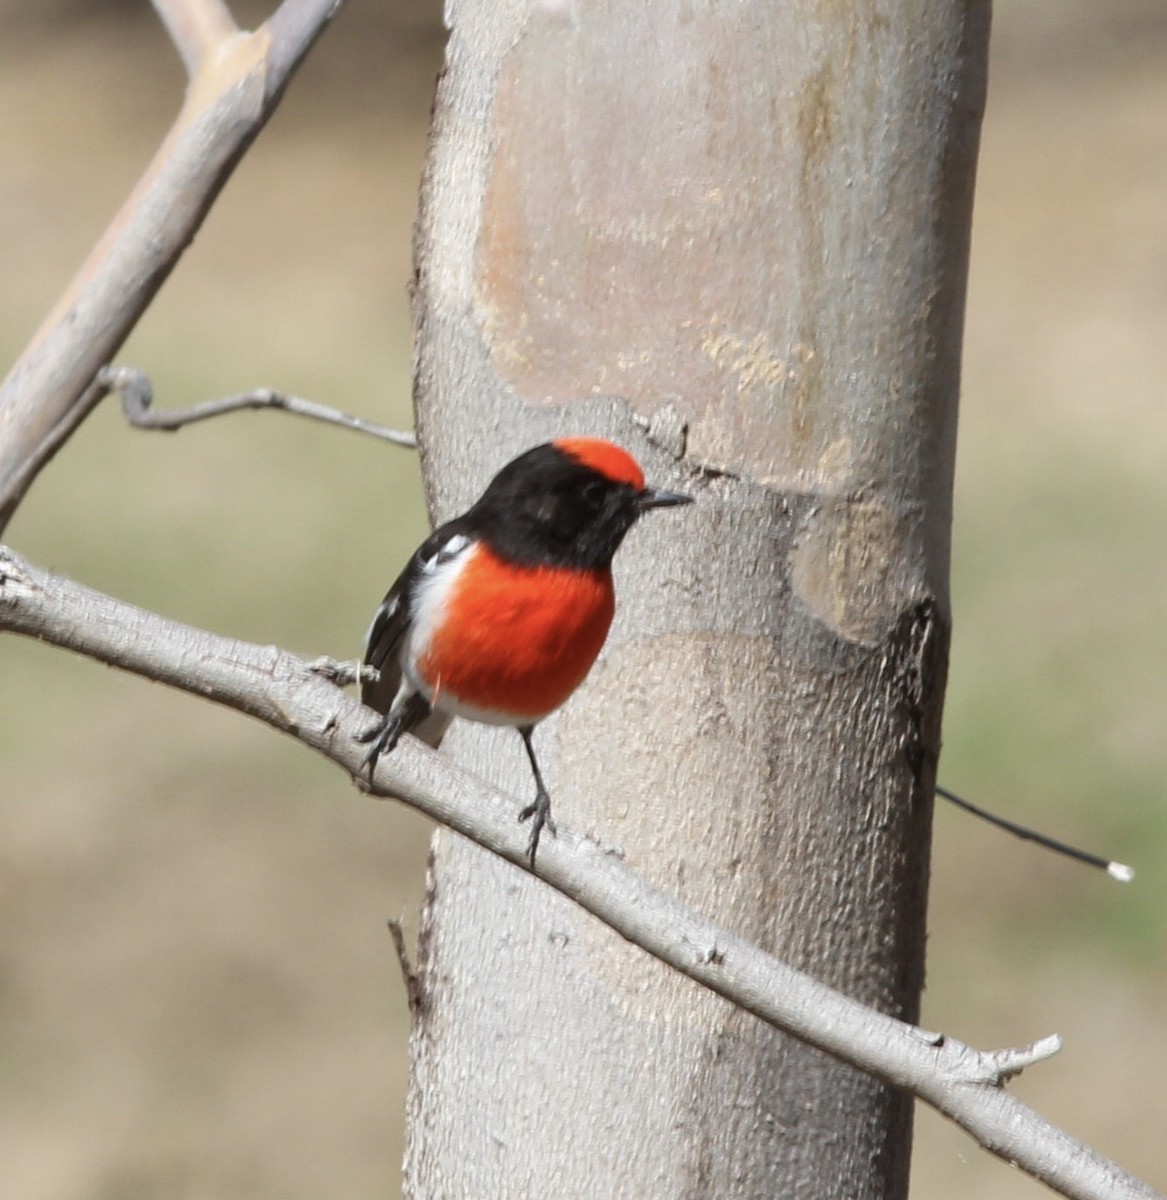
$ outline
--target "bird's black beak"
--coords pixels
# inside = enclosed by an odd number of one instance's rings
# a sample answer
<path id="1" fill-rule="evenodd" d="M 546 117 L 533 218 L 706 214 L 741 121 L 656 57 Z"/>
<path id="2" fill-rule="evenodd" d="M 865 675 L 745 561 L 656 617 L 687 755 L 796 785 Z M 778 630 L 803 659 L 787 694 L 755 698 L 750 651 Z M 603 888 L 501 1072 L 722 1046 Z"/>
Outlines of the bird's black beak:
<path id="1" fill-rule="evenodd" d="M 676 506 L 688 504 L 694 502 L 694 497 L 685 494 L 665 491 L 657 489 L 646 488 L 637 495 L 637 503 L 639 510 L 643 512 L 650 509 Z"/>

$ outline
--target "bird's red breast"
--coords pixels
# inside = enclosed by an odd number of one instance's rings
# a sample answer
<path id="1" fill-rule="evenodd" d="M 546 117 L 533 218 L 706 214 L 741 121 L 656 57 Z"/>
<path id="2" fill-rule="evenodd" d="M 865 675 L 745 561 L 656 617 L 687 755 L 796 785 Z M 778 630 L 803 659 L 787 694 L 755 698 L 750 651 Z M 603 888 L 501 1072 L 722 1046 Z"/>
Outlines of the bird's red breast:
<path id="1" fill-rule="evenodd" d="M 582 682 L 604 644 L 614 612 L 614 591 L 610 571 L 517 565 L 507 562 L 479 542 L 445 599 L 444 611 L 416 665 L 439 706 L 452 701 L 494 716 L 499 723 L 536 722 L 560 706 Z"/>

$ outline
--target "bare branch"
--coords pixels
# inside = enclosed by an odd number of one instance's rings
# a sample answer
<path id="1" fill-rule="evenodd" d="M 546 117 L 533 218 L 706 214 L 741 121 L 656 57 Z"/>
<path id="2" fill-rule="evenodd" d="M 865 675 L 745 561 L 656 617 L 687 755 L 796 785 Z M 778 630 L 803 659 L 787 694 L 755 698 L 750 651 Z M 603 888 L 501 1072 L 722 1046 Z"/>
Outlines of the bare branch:
<path id="1" fill-rule="evenodd" d="M 162 411 L 151 408 L 155 394 L 149 378 L 137 368 L 112 366 L 101 369 L 97 382 L 108 391 L 115 391 L 120 395 L 124 414 L 129 422 L 136 427 L 150 430 L 175 431 L 186 425 L 228 413 L 251 409 L 275 409 L 336 425 L 373 436 L 405 448 L 416 448 L 416 438 L 412 433 L 387 427 L 313 401 L 265 388 L 195 404 L 179 410 Z"/>
<path id="2" fill-rule="evenodd" d="M 194 235 L 236 163 L 267 120 L 304 55 L 342 5 L 343 0 L 284 0 L 272 18 L 252 34 L 234 33 L 206 56 L 178 117 L 137 186 L 0 387 L 0 531 L 4 528 L 32 480 L 104 393 L 93 383 L 100 368 L 111 360 Z M 210 31 L 224 24 L 206 8 L 197 20 L 192 4 L 168 3 L 184 55 L 197 52 Z"/>
<path id="3" fill-rule="evenodd" d="M 205 60 L 230 37 L 239 31 L 224 0 L 153 0 L 154 6 L 169 35 L 179 52 L 189 77 L 194 78 Z"/>
<path id="4" fill-rule="evenodd" d="M 634 944 L 769 1024 L 894 1086 L 905 1088 L 959 1124 L 986 1148 L 1075 1200 L 1155 1200 L 1158 1193 L 1041 1117 L 1003 1089 L 1004 1080 L 1057 1048 L 1050 1038 L 1024 1049 L 984 1053 L 945 1036 L 920 1030 L 869 1008 L 790 968 L 651 886 L 610 850 L 561 826 L 559 836 L 541 848 L 536 874 Z M 0 628 L 50 642 L 251 715 L 321 753 L 355 778 L 364 754 L 352 735 L 367 723 L 368 713 L 309 664 L 282 650 L 216 636 L 145 611 L 36 568 L 0 546 Z M 525 835 L 515 818 L 519 805 L 411 738 L 377 767 L 373 792 L 399 799 L 523 869 L 528 869 Z"/>

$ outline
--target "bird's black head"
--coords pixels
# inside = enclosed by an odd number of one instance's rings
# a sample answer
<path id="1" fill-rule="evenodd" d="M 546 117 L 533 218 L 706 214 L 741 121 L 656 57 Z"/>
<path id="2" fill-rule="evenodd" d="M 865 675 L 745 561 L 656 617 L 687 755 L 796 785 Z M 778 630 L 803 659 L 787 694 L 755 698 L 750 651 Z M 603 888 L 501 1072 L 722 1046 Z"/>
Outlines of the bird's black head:
<path id="1" fill-rule="evenodd" d="M 502 557 L 528 565 L 561 565 L 589 569 L 607 568 L 624 537 L 641 514 L 651 508 L 691 503 L 692 497 L 647 488 L 640 467 L 626 451 L 612 443 L 595 438 L 566 438 L 532 448 L 505 466 L 463 520 L 470 530 L 480 536 Z"/>

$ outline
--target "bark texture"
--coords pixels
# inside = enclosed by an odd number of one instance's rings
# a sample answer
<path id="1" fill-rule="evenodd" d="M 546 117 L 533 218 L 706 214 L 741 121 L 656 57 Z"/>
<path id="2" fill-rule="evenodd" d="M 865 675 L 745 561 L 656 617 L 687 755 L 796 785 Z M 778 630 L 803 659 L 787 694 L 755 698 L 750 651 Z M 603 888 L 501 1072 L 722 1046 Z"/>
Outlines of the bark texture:
<path id="1" fill-rule="evenodd" d="M 914 1019 L 922 980 L 930 806 L 948 639 L 947 572 L 959 357 L 973 175 L 984 84 L 988 5 L 932 1 L 795 5 L 457 0 L 435 119 L 418 235 L 418 418 L 431 505 L 439 520 L 468 505 L 496 468 L 524 447 L 566 431 L 606 434 L 635 452 L 653 483 L 693 491 L 695 507 L 647 516 L 617 558 L 618 615 L 606 652 L 578 696 L 535 735 L 557 811 L 697 907 L 796 966 L 888 1013 Z M 415 1025 L 406 1193 L 415 1200 L 459 1196 L 896 1197 L 906 1195 L 912 1112 L 907 1098 L 763 1027 L 637 953 L 539 884 L 453 835 L 437 838 L 421 943 L 423 1005 Z M 456 726 L 446 744 L 476 771 L 523 794 L 531 785 L 515 733 Z"/>

